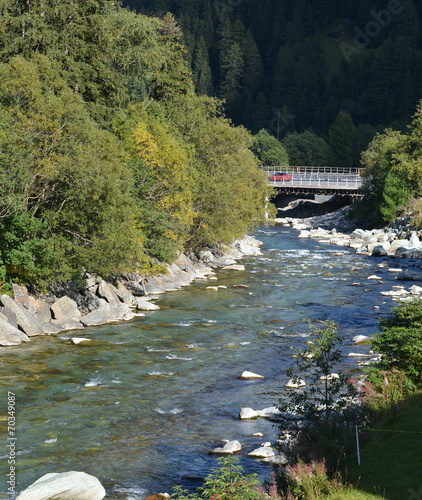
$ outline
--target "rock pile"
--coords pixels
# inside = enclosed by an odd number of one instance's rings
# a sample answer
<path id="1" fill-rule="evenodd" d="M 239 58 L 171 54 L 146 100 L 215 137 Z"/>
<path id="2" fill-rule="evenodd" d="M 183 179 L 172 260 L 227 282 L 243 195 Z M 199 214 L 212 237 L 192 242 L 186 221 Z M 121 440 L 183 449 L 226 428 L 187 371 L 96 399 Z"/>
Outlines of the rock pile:
<path id="1" fill-rule="evenodd" d="M 399 227 L 388 227 L 381 229 L 366 230 L 357 228 L 347 233 L 351 222 L 345 222 L 346 209 L 342 209 L 337 212 L 323 217 L 306 219 L 281 218 L 275 219 L 276 223 L 299 230 L 299 238 L 314 238 L 320 242 L 353 248 L 356 252 L 379 257 L 386 256 L 401 258 L 422 258 L 422 232 L 408 231 Z M 320 224 L 315 227 L 316 222 Z"/>

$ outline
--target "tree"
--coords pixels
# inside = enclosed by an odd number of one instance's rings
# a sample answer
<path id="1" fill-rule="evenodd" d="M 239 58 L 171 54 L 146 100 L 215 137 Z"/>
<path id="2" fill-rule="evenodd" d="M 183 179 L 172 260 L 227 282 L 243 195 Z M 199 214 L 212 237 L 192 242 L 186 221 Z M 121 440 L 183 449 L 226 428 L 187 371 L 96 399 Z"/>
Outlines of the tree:
<path id="1" fill-rule="evenodd" d="M 357 391 L 346 373 L 333 374 L 333 370 L 341 359 L 341 352 L 338 347 L 342 340 L 336 324 L 332 322 L 325 322 L 325 328 L 311 328 L 311 342 L 309 347 L 295 351 L 296 359 L 294 365 L 286 370 L 286 375 L 298 384 L 303 378 L 307 386 L 303 389 L 286 389 L 284 396 L 280 401 L 279 408 L 285 418 L 279 427 L 283 432 L 287 425 L 294 428 L 297 423 L 297 417 L 303 420 L 298 427 L 300 431 L 299 456 L 306 461 L 325 458 L 331 471 L 335 468 L 345 445 L 350 445 L 351 433 L 350 423 L 355 421 L 357 417 L 353 398 L 357 395 Z M 296 416 L 292 423 L 291 418 L 292 414 Z"/>
<path id="2" fill-rule="evenodd" d="M 196 249 L 207 246 L 230 242 L 244 234 L 264 220 L 266 200 L 270 192 L 265 173 L 258 168 L 258 161 L 250 150 L 251 135 L 243 127 L 234 127 L 230 120 L 222 116 L 221 103 L 209 97 L 192 95 L 189 99 L 183 99 L 183 106 L 176 102 L 167 108 L 171 119 L 178 132 L 192 149 L 193 178 L 194 182 L 192 190 L 194 217 L 187 246 Z"/>
<path id="3" fill-rule="evenodd" d="M 412 196 L 419 197 L 422 184 L 421 180 L 422 176 L 421 160 L 422 156 L 421 140 L 422 134 L 422 103 L 420 103 L 413 118 L 408 134 L 404 135 L 399 132 L 387 129 L 381 134 L 377 134 L 369 145 L 368 149 L 362 153 L 361 160 L 365 168 L 362 175 L 363 179 L 363 187 L 382 219 L 386 222 L 392 221 L 406 206 Z"/>
<path id="4" fill-rule="evenodd" d="M 261 129 L 253 138 L 251 149 L 259 159 L 262 166 L 284 166 L 289 165 L 289 159 L 286 151 L 280 142 L 273 136 L 268 133 L 265 129 Z"/>
<path id="5" fill-rule="evenodd" d="M 333 164 L 332 153 L 330 148 L 324 140 L 311 131 L 306 131 L 300 134 L 296 132 L 289 134 L 281 141 L 288 154 L 291 165 L 304 166 L 330 166 Z"/>
<path id="6" fill-rule="evenodd" d="M 347 112 L 340 111 L 328 131 L 329 137 L 329 142 L 334 156 L 335 166 L 344 167 L 349 167 L 353 166 L 353 154 L 355 141 L 357 133 L 356 127 L 354 125 L 351 117 Z"/>

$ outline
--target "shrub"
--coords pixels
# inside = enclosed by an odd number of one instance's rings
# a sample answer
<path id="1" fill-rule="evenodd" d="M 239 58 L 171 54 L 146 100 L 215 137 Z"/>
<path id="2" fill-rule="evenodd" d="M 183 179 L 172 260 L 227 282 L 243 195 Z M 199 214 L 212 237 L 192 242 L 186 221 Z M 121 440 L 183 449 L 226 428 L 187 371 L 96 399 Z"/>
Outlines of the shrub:
<path id="1" fill-rule="evenodd" d="M 202 487 L 198 488 L 195 493 L 190 493 L 180 487 L 174 487 L 172 497 L 173 500 L 262 500 L 268 499 L 267 494 L 263 492 L 256 474 L 245 475 L 242 467 L 238 463 L 237 457 L 229 456 L 218 458 L 220 467 L 212 471 L 206 478 Z"/>
<path id="2" fill-rule="evenodd" d="M 422 299 L 415 298 L 413 301 L 401 304 L 400 306 L 393 309 L 390 317 L 380 322 L 381 330 L 372 343 L 374 351 L 381 354 L 381 368 L 387 370 L 395 369 L 403 372 L 409 382 L 416 385 L 420 385 L 422 381 Z"/>
<path id="3" fill-rule="evenodd" d="M 291 466 L 287 466 L 285 470 L 286 490 L 286 496 L 287 500 L 312 500 L 321 498 L 321 496 L 330 494 L 341 489 L 341 483 L 337 480 L 331 480 L 328 476 L 325 461 L 317 462 L 314 461 L 308 464 L 301 460 L 296 464 Z"/>

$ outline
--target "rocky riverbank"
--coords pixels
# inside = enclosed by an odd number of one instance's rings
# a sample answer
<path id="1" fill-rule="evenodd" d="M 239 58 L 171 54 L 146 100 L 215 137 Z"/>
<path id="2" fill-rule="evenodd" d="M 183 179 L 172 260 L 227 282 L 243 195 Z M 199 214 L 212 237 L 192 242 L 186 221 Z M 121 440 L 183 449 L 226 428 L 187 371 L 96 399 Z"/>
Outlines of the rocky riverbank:
<path id="1" fill-rule="evenodd" d="M 347 206 L 324 215 L 305 218 L 283 217 L 275 219 L 275 223 L 286 227 L 290 227 L 299 231 L 298 238 L 312 238 L 323 244 L 335 245 L 341 247 L 347 247 L 358 253 L 383 259 L 377 266 L 381 272 L 395 273 L 397 282 L 413 282 L 407 290 L 402 284 L 395 286 L 393 290 L 384 291 L 380 293 L 385 296 L 390 296 L 394 299 L 403 301 L 410 300 L 412 296 L 422 296 L 422 287 L 415 284 L 415 282 L 422 282 L 422 231 L 416 231 L 412 225 L 410 217 L 403 217 L 384 227 L 371 230 L 365 230 L 357 227 L 356 222 L 349 217 L 351 207 Z M 368 279 L 382 281 L 382 276 L 377 274 L 368 277 Z"/>
<path id="2" fill-rule="evenodd" d="M 136 316 L 143 316 L 143 312 L 160 308 L 151 301 L 158 294 L 183 287 L 198 279 L 213 279 L 214 270 L 218 268 L 240 270 L 244 267 L 238 262 L 243 256 L 260 254 L 261 243 L 250 235 L 221 251 L 213 250 L 205 250 L 189 255 L 181 254 L 175 262 L 167 266 L 167 273 L 155 276 L 130 275 L 111 284 L 99 277 L 87 275 L 85 286 L 81 291 L 68 287 L 63 287 L 45 296 L 31 296 L 25 286 L 13 285 L 13 298 L 5 294 L 0 296 L 0 346 L 6 347 L 19 345 L 23 342 L 28 342 L 35 336 L 56 334 L 66 330 L 82 330 L 88 326 L 95 326 L 113 322 L 130 320 Z"/>

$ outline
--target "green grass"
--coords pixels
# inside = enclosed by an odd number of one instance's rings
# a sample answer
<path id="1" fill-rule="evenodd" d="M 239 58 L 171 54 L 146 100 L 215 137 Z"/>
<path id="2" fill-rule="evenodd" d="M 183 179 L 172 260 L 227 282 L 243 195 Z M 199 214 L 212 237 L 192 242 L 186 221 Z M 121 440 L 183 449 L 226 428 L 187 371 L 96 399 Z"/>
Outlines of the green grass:
<path id="1" fill-rule="evenodd" d="M 370 493 L 360 491 L 355 489 L 350 488 L 346 488 L 338 492 L 325 497 L 324 496 L 324 500 L 385 500 L 385 497 L 370 494 Z"/>
<path id="2" fill-rule="evenodd" d="M 361 447 L 361 466 L 357 465 L 356 457 L 350 457 L 348 461 L 348 467 L 346 480 L 359 492 L 365 492 L 363 497 L 334 496 L 329 498 L 330 500 L 370 498 L 384 498 L 388 500 L 422 500 L 422 391 L 410 396 L 390 421 L 380 423 L 370 428 L 377 429 L 367 431 L 368 440 Z M 379 497 L 373 497 L 369 494 L 379 495 Z"/>

